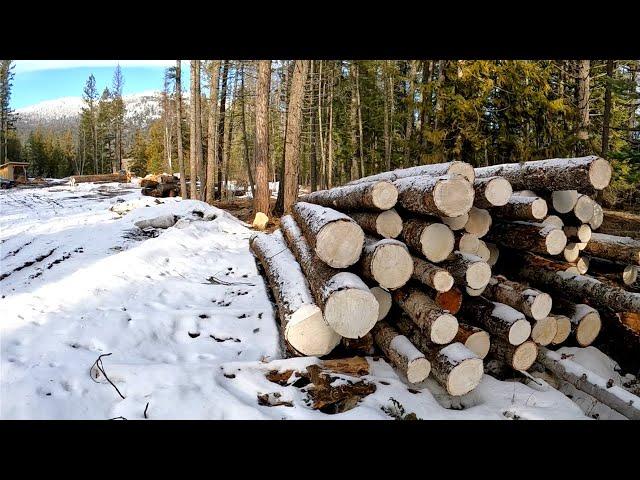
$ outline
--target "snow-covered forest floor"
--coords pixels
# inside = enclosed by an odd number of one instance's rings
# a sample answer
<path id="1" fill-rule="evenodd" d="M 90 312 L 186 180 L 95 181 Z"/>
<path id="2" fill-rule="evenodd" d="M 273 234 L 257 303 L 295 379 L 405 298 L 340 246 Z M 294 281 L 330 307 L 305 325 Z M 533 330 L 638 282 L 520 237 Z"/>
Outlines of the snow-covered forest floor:
<path id="1" fill-rule="evenodd" d="M 294 386 L 281 386 L 264 378 L 268 371 L 293 365 L 304 367 L 319 360 L 312 358 L 282 360 L 275 314 L 264 283 L 247 245 L 252 231 L 229 214 L 199 201 L 142 197 L 138 187 L 120 184 L 80 184 L 72 188 L 62 183 L 54 187 L 0 191 L 0 358 L 0 419 L 144 419 L 169 419 L 389 419 L 398 406 L 422 419 L 588 419 L 597 410 L 601 418 L 618 418 L 616 414 L 583 398 L 582 407 L 544 381 L 532 382 L 500 381 L 487 374 L 478 388 L 466 396 L 452 399 L 431 379 L 411 387 L 382 359 L 369 359 L 371 374 L 364 378 L 376 385 L 376 391 L 346 413 L 331 415 L 310 409 L 304 401 L 305 393 Z M 613 362 L 594 348 L 562 350 L 577 354 L 573 360 L 614 378 Z M 169 214 L 181 217 L 171 229 L 141 232 L 133 222 Z M 257 395 L 279 393 L 281 402 L 292 402 L 292 406 L 259 406 Z M 101 365 L 116 389 L 101 374 L 96 381 L 94 362 L 104 354 Z M 123 213 L 110 210 L 115 204 Z"/>

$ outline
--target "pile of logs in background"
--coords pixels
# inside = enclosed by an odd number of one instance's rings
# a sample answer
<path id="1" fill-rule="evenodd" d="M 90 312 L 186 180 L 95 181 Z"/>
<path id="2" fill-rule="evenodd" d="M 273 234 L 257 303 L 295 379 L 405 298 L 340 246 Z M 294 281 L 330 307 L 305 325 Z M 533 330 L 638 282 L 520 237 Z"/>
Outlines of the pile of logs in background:
<path id="1" fill-rule="evenodd" d="M 464 162 L 425 165 L 368 176 L 337 188 L 314 192 L 300 198 L 291 215 L 282 216 L 279 230 L 272 234 L 258 233 L 251 238 L 251 249 L 259 262 L 276 301 L 283 342 L 289 354 L 316 356 L 383 355 L 409 383 L 418 383 L 431 376 L 451 395 L 464 395 L 479 385 L 489 360 L 511 371 L 549 371 L 571 382 L 554 350 L 561 345 L 587 347 L 595 342 L 630 372 L 637 373 L 640 348 L 638 266 L 640 262 L 640 241 L 630 237 L 597 232 L 607 222 L 623 233 L 638 231 L 638 226 L 624 220 L 625 216 L 605 213 L 596 200 L 599 191 L 609 186 L 612 171 L 609 162 L 596 156 L 545 160 L 476 168 Z"/>
<path id="2" fill-rule="evenodd" d="M 141 193 L 146 196 L 150 196 L 158 198 L 172 197 L 180 195 L 180 186 L 178 178 L 172 175 L 165 174 L 157 175 L 150 174 L 141 180 L 140 185 L 142 188 Z"/>

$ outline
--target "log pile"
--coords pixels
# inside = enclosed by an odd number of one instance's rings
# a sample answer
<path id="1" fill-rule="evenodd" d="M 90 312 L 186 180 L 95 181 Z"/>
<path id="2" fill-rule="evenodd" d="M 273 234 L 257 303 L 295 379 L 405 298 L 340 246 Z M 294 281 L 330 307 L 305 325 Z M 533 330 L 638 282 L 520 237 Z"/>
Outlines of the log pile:
<path id="1" fill-rule="evenodd" d="M 637 281 L 640 258 L 640 241 L 597 232 L 605 215 L 593 197 L 610 183 L 611 167 L 607 161 L 596 156 L 547 160 L 474 168 L 462 161 L 400 169 L 356 180 L 342 186 L 305 195 L 281 221 L 281 232 L 256 234 L 250 243 L 275 295 L 284 339 L 292 355 L 329 355 L 333 349 L 352 355 L 375 351 L 383 355 L 410 384 L 433 378 L 451 395 L 463 395 L 473 390 L 483 378 L 483 361 L 493 359 L 521 372 L 531 368 L 543 349 L 554 349 L 565 343 L 585 347 L 597 340 L 603 323 L 599 311 L 640 314 L 640 293 L 624 289 Z"/>
<path id="2" fill-rule="evenodd" d="M 173 197 L 180 195 L 180 188 L 179 179 L 172 175 L 165 174 L 157 175 L 149 174 L 142 179 L 140 183 L 142 195 L 156 197 L 156 198 Z"/>

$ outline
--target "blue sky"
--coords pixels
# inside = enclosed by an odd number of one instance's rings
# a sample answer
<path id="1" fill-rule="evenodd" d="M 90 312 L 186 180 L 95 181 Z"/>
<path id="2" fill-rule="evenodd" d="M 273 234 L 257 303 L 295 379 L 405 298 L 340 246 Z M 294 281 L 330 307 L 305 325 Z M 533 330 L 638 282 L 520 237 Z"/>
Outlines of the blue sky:
<path id="1" fill-rule="evenodd" d="M 123 91 L 125 95 L 152 90 L 161 90 L 163 85 L 163 71 L 165 67 L 175 65 L 175 60 L 154 60 L 150 61 L 138 60 L 81 60 L 65 61 L 45 60 L 41 61 L 33 60 L 24 61 L 15 60 L 15 72 L 11 100 L 11 107 L 17 109 L 43 101 L 68 96 L 80 96 L 87 79 L 92 72 L 95 76 L 99 94 L 107 86 L 111 86 L 114 68 L 119 62 L 121 66 L 125 82 Z M 188 85 L 189 77 L 189 68 L 187 60 L 182 62 L 183 85 Z"/>

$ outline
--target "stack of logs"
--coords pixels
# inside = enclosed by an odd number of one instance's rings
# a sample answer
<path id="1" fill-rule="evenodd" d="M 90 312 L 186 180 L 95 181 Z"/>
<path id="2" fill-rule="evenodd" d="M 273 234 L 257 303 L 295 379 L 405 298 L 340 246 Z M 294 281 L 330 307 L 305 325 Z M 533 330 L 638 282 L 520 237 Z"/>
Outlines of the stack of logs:
<path id="1" fill-rule="evenodd" d="M 156 198 L 173 197 L 180 195 L 180 187 L 178 178 L 172 175 L 166 174 L 157 175 L 149 174 L 141 180 L 140 185 L 142 188 L 141 195 L 156 197 Z"/>
<path id="2" fill-rule="evenodd" d="M 616 314 L 640 313 L 640 294 L 624 289 L 636 279 L 640 255 L 640 241 L 591 232 L 601 225 L 604 213 L 593 197 L 610 183 L 611 167 L 607 161 L 594 155 L 580 158 L 544 160 L 476 168 L 461 161 L 399 169 L 355 180 L 346 185 L 305 195 L 293 208 L 292 214 L 282 217 L 280 229 L 272 234 L 258 233 L 251 237 L 251 250 L 261 264 L 278 307 L 282 337 L 290 355 L 328 356 L 332 351 L 361 354 L 380 352 L 411 383 L 421 382 L 431 375 L 450 395 L 463 395 L 474 389 L 482 379 L 485 356 L 520 372 L 530 370 L 536 361 L 550 369 L 555 362 L 543 361 L 549 351 L 564 343 L 585 348 L 596 340 L 603 324 L 601 312 L 619 322 Z M 589 268 L 599 273 L 590 276 L 584 275 Z"/>

